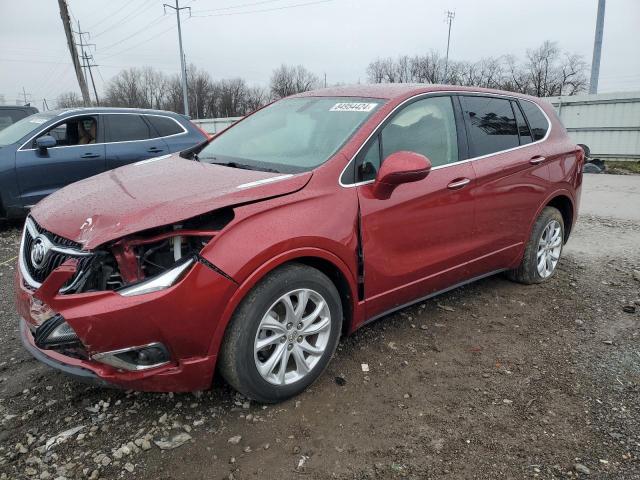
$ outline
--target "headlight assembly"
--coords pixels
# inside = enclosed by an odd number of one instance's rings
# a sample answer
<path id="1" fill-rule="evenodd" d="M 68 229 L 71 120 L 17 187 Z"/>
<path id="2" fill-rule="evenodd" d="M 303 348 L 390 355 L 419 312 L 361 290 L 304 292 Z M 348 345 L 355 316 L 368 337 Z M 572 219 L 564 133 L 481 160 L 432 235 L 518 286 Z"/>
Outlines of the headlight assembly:
<path id="1" fill-rule="evenodd" d="M 134 296 L 146 294 L 166 289 L 172 286 L 184 275 L 194 262 L 193 258 L 188 258 L 173 267 L 154 277 L 136 284 L 123 288 L 119 289 L 118 293 L 123 296 Z"/>

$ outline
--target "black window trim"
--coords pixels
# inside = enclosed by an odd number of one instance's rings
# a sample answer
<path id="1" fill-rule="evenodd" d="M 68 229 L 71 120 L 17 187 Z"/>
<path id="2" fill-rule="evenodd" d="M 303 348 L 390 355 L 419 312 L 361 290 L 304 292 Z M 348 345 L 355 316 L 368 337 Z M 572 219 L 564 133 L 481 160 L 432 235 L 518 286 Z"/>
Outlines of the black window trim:
<path id="1" fill-rule="evenodd" d="M 462 164 L 468 162 L 479 160 L 503 153 L 529 147 L 547 140 L 553 128 L 551 120 L 545 111 L 534 101 L 513 95 L 483 92 L 455 90 L 451 91 L 439 91 L 419 93 L 405 100 L 399 104 L 381 120 L 347 163 L 341 172 L 338 178 L 338 182 L 341 187 L 348 188 L 356 187 L 374 182 L 376 180 L 368 180 L 359 182 L 355 182 L 355 177 L 356 171 L 355 167 L 357 157 L 373 137 L 379 133 L 389 118 L 393 116 L 400 109 L 407 105 L 425 97 L 449 95 L 453 97 L 466 96 L 479 96 L 501 98 L 519 101 L 526 101 L 532 104 L 540 110 L 547 121 L 549 126 L 543 138 L 524 145 L 520 145 L 507 149 L 480 156 L 467 158 L 463 158 L 456 162 L 438 166 L 432 168 L 432 170 L 440 169 Z M 351 179 L 352 183 L 343 182 L 343 178 L 351 165 Z M 457 123 L 459 118 L 456 118 L 456 126 L 459 130 Z M 526 115 L 524 119 L 528 122 Z M 466 156 L 469 156 L 468 149 Z M 455 102 L 454 103 L 454 113 L 455 111 Z"/>
<path id="2" fill-rule="evenodd" d="M 382 155 L 384 150 L 382 136 L 382 132 L 387 125 L 392 122 L 397 115 L 401 114 L 404 109 L 417 102 L 426 98 L 414 98 L 402 104 L 402 109 L 396 109 L 381 122 L 376 128 L 375 134 L 369 137 L 365 143 L 367 146 L 355 155 L 353 178 L 355 180 L 358 173 L 358 168 L 362 161 L 363 156 L 367 154 L 370 145 L 375 142 L 376 137 L 379 139 L 379 147 L 380 167 L 384 160 Z M 456 164 L 468 156 L 466 134 L 461 130 L 462 112 L 457 98 L 451 94 L 438 92 L 434 92 L 427 98 L 442 97 L 449 97 L 454 115 L 454 120 L 456 128 L 458 159 L 457 161 L 444 165 Z M 364 181 L 358 183 L 370 182 L 372 180 Z"/>
<path id="3" fill-rule="evenodd" d="M 35 141 L 41 134 L 46 132 L 46 131 L 54 129 L 61 125 L 66 123 L 69 120 L 74 118 L 93 117 L 97 118 L 97 136 L 96 141 L 98 139 L 104 140 L 104 120 L 99 117 L 102 116 L 98 113 L 85 113 L 83 114 L 70 116 L 53 122 L 50 126 L 46 127 L 32 137 L 20 147 L 17 151 L 31 151 L 36 150 Z M 104 144 L 104 142 L 97 142 L 91 144 L 63 145 L 51 147 L 50 149 L 57 149 L 77 147 L 84 147 Z M 21 148 L 30 143 L 31 147 L 26 149 Z"/>
<path id="4" fill-rule="evenodd" d="M 133 111 L 129 112 L 112 112 L 106 111 L 92 112 L 89 110 L 83 112 L 71 115 L 64 118 L 60 118 L 53 124 L 62 123 L 68 120 L 74 118 L 90 116 L 115 115 L 134 115 L 141 116 L 148 115 L 165 117 L 170 119 L 177 123 L 181 128 L 182 132 L 166 136 L 139 140 L 130 140 L 114 142 L 103 142 L 91 144 L 92 145 L 98 145 L 117 144 L 139 142 L 144 142 L 152 140 L 163 139 L 188 134 L 189 132 L 185 126 L 172 116 L 154 113 L 137 112 Z M 40 135 L 52 127 L 47 126 L 32 136 L 17 149 L 17 151 L 28 151 L 37 150 L 34 148 L 24 148 Z M 67 145 L 69 146 L 51 147 L 54 148 L 69 148 L 85 146 L 87 145 Z M 104 122 L 104 120 L 99 120 L 99 124 Z M 143 119 L 148 126 L 150 123 Z M 104 131 L 103 133 L 103 141 L 104 139 Z"/>

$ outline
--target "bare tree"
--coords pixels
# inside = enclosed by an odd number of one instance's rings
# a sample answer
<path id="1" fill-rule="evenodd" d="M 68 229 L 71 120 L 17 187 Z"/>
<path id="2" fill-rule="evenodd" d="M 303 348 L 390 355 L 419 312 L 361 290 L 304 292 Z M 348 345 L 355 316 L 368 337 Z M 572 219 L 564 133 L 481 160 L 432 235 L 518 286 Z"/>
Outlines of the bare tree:
<path id="1" fill-rule="evenodd" d="M 85 106 L 82 98 L 75 92 L 71 91 L 64 93 L 60 94 L 56 99 L 57 108 L 73 108 Z"/>
<path id="2" fill-rule="evenodd" d="M 245 109 L 244 114 L 248 114 L 252 113 L 265 105 L 269 102 L 269 96 L 268 91 L 264 88 L 257 86 L 255 87 L 251 87 L 247 89 L 245 103 Z"/>
<path id="3" fill-rule="evenodd" d="M 367 71 L 369 81 L 373 83 L 400 83 L 407 82 L 430 83 L 442 83 L 504 89 L 539 96 L 549 96 L 565 94 L 572 95 L 578 93 L 586 88 L 586 64 L 580 55 L 562 52 L 555 43 L 547 41 L 537 48 L 528 50 L 524 61 L 519 61 L 514 56 L 494 57 L 484 58 L 476 62 L 450 61 L 445 79 L 444 70 L 445 60 L 438 52 L 433 51 L 421 56 L 377 59 L 369 64 Z"/>
<path id="4" fill-rule="evenodd" d="M 272 72 L 270 84 L 270 88 L 272 95 L 276 98 L 282 98 L 291 95 L 311 90 L 319 85 L 319 80 L 317 76 L 309 71 L 303 65 L 293 66 L 288 66 L 283 64 Z"/>

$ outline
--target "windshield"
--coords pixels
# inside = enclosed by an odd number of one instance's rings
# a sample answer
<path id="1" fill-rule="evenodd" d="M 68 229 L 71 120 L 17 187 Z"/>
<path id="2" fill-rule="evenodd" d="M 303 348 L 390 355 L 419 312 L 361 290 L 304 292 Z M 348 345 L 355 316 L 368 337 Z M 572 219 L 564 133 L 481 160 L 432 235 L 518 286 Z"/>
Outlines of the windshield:
<path id="1" fill-rule="evenodd" d="M 24 118 L 0 131 L 0 146 L 5 146 L 13 144 L 17 142 L 25 136 L 39 127 L 53 117 L 53 114 L 39 113 Z"/>
<path id="2" fill-rule="evenodd" d="M 209 163 L 218 163 L 243 168 L 291 173 L 310 170 L 327 161 L 383 102 L 379 99 L 372 99 L 348 97 L 305 97 L 286 99 L 275 103 L 261 110 L 214 139 L 198 154 L 199 160 Z"/>

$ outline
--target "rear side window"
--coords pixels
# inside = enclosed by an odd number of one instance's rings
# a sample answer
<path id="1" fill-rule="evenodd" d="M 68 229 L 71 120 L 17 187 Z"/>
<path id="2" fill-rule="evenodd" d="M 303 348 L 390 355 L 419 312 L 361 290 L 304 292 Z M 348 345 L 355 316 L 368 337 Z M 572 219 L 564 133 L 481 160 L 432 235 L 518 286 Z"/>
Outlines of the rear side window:
<path id="1" fill-rule="evenodd" d="M 118 142 L 140 140 L 144 140 L 158 136 L 151 133 L 149 126 L 140 115 L 126 114 L 108 114 L 104 115 L 106 124 L 106 142 Z"/>
<path id="2" fill-rule="evenodd" d="M 462 96 L 461 100 L 464 118 L 470 142 L 475 156 L 481 156 L 505 150 L 519 146 L 519 138 L 514 114 L 509 100 L 480 96 Z"/>
<path id="3" fill-rule="evenodd" d="M 183 127 L 179 125 L 176 121 L 168 117 L 162 116 L 149 115 L 145 115 L 146 120 L 151 124 L 152 128 L 156 131 L 158 136 L 163 137 L 183 133 L 184 131 Z"/>
<path id="4" fill-rule="evenodd" d="M 531 133 L 523 115 L 517 101 L 512 101 L 511 104 L 515 114 L 518 130 L 520 138 L 520 144 L 524 145 L 532 142 L 532 138 Z"/>
<path id="5" fill-rule="evenodd" d="M 530 101 L 522 100 L 520 103 L 528 122 L 532 132 L 534 141 L 540 140 L 544 138 L 549 128 L 549 124 L 545 116 L 537 105 Z"/>

